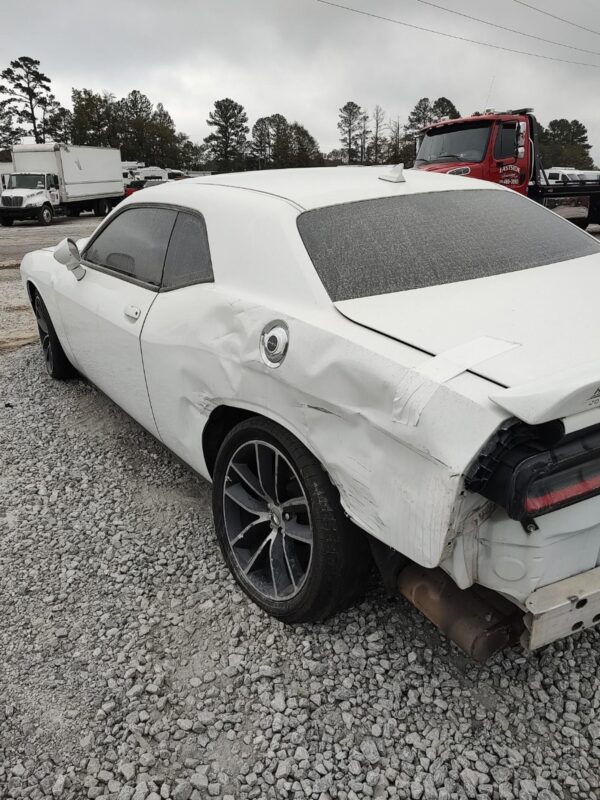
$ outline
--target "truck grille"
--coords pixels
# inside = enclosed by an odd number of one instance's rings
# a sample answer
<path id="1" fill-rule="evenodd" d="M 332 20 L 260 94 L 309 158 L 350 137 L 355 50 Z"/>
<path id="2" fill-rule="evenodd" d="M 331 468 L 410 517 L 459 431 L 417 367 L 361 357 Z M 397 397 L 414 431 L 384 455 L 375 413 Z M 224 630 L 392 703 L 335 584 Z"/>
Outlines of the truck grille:
<path id="1" fill-rule="evenodd" d="M 9 207 L 21 207 L 23 204 L 23 197 L 1 196 L 2 206 Z"/>

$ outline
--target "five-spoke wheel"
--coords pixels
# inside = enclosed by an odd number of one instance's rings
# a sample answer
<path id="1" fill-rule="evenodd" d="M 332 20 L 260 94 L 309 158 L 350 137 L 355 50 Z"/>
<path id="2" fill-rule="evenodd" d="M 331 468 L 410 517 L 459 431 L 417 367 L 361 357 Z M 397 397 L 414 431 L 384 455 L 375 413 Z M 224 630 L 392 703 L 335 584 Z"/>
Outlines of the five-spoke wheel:
<path id="1" fill-rule="evenodd" d="M 67 379 L 75 376 L 76 372 L 68 360 L 61 345 L 44 302 L 40 294 L 36 290 L 32 298 L 32 302 L 45 362 L 46 368 L 50 376 L 56 379 Z"/>

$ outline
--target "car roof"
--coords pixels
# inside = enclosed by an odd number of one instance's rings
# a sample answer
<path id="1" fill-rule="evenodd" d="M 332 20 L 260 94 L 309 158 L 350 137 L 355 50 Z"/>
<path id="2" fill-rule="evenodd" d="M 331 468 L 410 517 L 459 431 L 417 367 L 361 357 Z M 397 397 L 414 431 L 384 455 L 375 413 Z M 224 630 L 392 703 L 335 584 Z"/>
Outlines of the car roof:
<path id="1" fill-rule="evenodd" d="M 397 195 L 442 191 L 486 189 L 503 191 L 503 188 L 490 183 L 473 179 L 466 180 L 462 177 L 417 170 L 404 170 L 404 182 L 395 182 L 379 179 L 389 175 L 394 168 L 391 164 L 374 167 L 347 166 L 337 167 L 322 167 L 240 172 L 193 178 L 177 182 L 180 187 L 195 185 L 229 187 L 275 196 L 292 203 L 302 210 L 337 204 Z M 159 200 L 158 193 L 152 198 Z"/>

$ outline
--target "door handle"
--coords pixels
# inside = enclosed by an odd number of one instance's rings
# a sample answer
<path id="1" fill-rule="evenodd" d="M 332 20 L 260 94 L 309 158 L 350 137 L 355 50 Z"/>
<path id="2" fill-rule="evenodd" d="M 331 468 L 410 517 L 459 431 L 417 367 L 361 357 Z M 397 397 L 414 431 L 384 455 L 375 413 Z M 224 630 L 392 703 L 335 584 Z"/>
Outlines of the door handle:
<path id="1" fill-rule="evenodd" d="M 133 320 L 137 320 L 140 316 L 140 310 L 137 306 L 129 305 L 125 307 L 124 311 L 124 315 Z"/>

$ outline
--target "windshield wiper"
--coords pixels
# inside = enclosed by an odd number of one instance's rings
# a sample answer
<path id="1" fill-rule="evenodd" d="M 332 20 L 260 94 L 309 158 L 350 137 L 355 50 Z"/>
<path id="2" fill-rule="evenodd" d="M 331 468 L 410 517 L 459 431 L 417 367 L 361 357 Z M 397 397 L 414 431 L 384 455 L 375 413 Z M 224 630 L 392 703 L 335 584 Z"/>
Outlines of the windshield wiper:
<path id="1" fill-rule="evenodd" d="M 441 154 L 432 161 L 438 161 L 444 159 L 454 159 L 459 161 L 463 161 L 464 159 L 460 156 L 456 154 L 448 153 L 443 153 L 445 154 Z"/>

